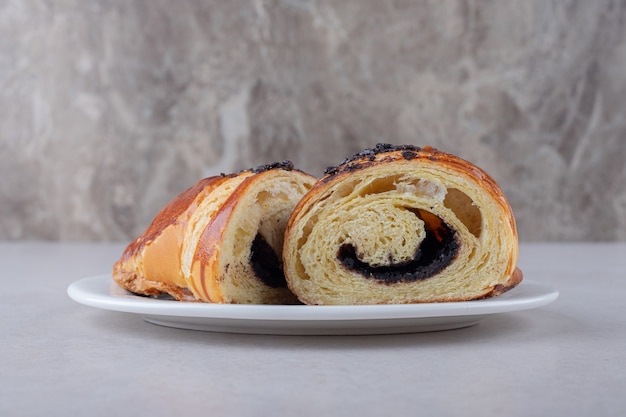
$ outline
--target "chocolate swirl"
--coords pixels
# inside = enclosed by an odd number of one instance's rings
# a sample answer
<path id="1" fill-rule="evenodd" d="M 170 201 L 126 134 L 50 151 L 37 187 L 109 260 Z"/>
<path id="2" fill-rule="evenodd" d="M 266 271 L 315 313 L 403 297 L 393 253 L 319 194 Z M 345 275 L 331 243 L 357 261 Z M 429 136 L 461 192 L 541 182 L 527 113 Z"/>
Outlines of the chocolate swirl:
<path id="1" fill-rule="evenodd" d="M 392 262 L 387 266 L 372 266 L 360 260 L 355 247 L 349 243 L 341 245 L 336 256 L 347 269 L 357 272 L 367 278 L 372 278 L 380 282 L 388 283 L 407 282 L 421 280 L 434 276 L 449 265 L 454 259 L 459 249 L 459 244 L 455 237 L 455 231 L 437 217 L 422 210 L 415 210 L 417 216 L 425 222 L 425 237 L 415 252 L 411 260 L 397 263 Z"/>

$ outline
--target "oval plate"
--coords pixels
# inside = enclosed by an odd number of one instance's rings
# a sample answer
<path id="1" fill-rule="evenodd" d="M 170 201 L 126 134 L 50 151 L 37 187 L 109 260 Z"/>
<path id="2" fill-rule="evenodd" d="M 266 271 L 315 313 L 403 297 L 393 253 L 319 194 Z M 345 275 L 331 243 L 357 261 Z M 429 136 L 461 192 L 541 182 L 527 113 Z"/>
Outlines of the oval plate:
<path id="1" fill-rule="evenodd" d="M 71 284 L 67 291 L 71 298 L 81 304 L 107 310 L 138 314 L 151 323 L 171 327 L 195 330 L 232 333 L 298 335 L 353 335 L 410 333 L 456 329 L 474 325 L 486 317 L 496 314 L 526 310 L 545 306 L 558 298 L 559 292 L 549 285 L 525 280 L 519 286 L 500 296 L 487 299 L 462 302 L 415 304 L 335 306 L 219 304 L 188 302 L 138 296 L 124 290 L 115 283 L 110 275 L 101 275 L 82 279 Z"/>

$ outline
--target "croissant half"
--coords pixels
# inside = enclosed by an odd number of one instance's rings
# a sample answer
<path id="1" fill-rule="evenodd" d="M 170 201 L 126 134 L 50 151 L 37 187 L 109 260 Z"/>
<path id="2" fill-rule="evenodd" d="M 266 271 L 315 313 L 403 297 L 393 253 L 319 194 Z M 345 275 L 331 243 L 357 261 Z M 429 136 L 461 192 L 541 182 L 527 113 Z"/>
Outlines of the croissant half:
<path id="1" fill-rule="evenodd" d="M 127 247 L 119 261 L 113 266 L 113 278 L 122 287 L 134 293 L 153 296 L 168 294 L 178 300 L 220 303 L 291 304 L 298 301 L 288 289 L 282 272 L 281 257 L 285 226 L 294 206 L 316 181 L 314 177 L 293 168 L 292 164 L 287 161 L 242 172 L 203 179 L 179 195 L 161 210 L 147 230 Z"/>
<path id="2" fill-rule="evenodd" d="M 515 222 L 510 205 L 496 182 L 481 169 L 458 157 L 428 147 L 378 145 L 354 156 L 335 168 L 330 168 L 297 205 L 287 225 L 283 254 L 284 271 L 289 287 L 306 304 L 364 304 L 463 301 L 498 295 L 517 285 L 522 279 L 522 273 L 516 266 L 518 255 L 518 240 Z"/>

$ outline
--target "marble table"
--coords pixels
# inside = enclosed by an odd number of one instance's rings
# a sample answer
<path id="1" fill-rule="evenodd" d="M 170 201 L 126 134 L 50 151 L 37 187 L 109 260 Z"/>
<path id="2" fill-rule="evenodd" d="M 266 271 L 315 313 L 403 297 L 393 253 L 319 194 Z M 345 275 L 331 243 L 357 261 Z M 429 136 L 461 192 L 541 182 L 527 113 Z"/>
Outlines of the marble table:
<path id="1" fill-rule="evenodd" d="M 0 242 L 1 288 L 0 299 L 0 416 L 285 416 L 370 416 L 393 415 L 466 416 L 626 416 L 626 244 L 522 244 L 519 264 L 528 280 L 554 285 L 561 293 L 557 301 L 540 308 L 490 316 L 473 327 L 439 332 L 367 336 L 280 336 L 216 333 L 169 328 L 147 323 L 138 315 L 103 310 L 78 304 L 65 293 L 69 284 L 84 277 L 107 273 L 125 245 L 114 243 Z"/>

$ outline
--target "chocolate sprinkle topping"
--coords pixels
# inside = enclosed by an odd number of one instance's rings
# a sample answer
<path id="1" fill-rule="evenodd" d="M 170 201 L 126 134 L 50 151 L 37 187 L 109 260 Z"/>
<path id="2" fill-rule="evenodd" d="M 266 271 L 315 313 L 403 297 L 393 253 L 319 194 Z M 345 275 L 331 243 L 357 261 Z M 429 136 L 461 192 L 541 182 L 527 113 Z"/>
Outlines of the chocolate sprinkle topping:
<path id="1" fill-rule="evenodd" d="M 334 175 L 344 170 L 353 170 L 362 168 L 363 164 L 352 164 L 358 160 L 367 159 L 372 163 L 376 158 L 376 156 L 381 154 L 398 151 L 402 151 L 402 156 L 407 160 L 413 159 L 422 148 L 414 145 L 396 145 L 384 143 L 379 143 L 373 148 L 369 148 L 355 154 L 348 158 L 343 160 L 338 166 L 332 166 L 327 168 L 324 172 L 325 175 Z"/>
<path id="2" fill-rule="evenodd" d="M 293 170 L 294 166 L 293 161 L 285 160 L 281 162 L 276 162 L 255 167 L 249 170 L 256 174 L 263 172 L 274 169 L 281 169 L 289 171 Z"/>
<path id="3" fill-rule="evenodd" d="M 404 150 L 406 151 L 402 151 L 402 155 L 404 159 L 409 160 L 410 160 L 414 159 L 417 155 L 418 154 L 412 151 Z"/>

